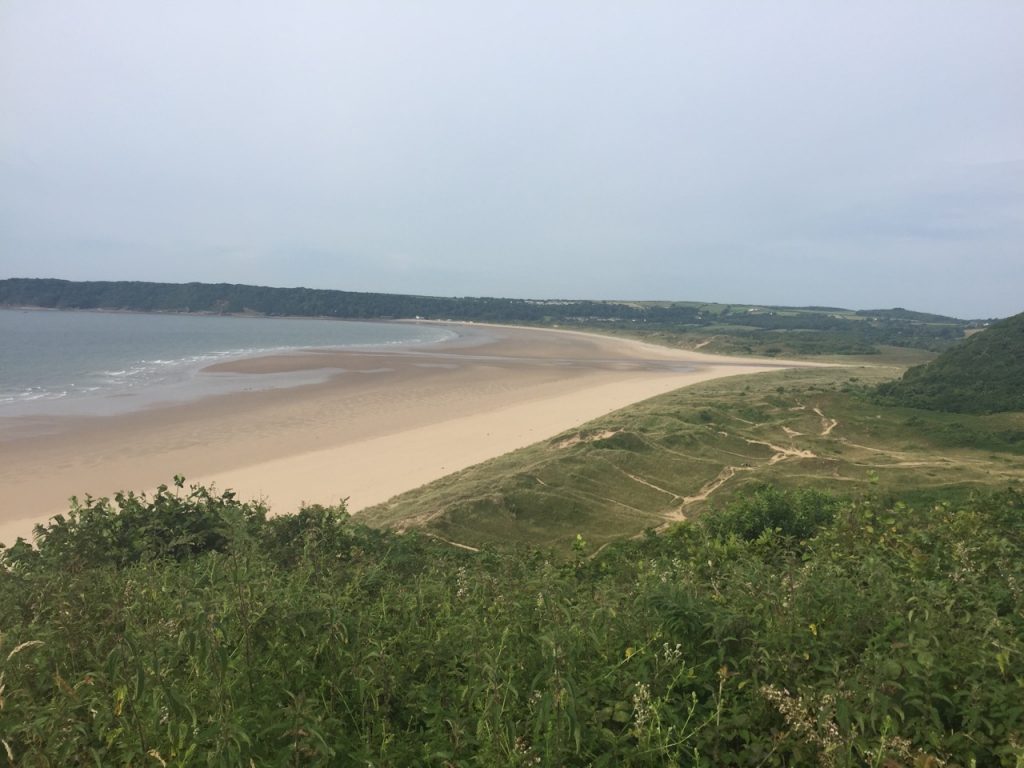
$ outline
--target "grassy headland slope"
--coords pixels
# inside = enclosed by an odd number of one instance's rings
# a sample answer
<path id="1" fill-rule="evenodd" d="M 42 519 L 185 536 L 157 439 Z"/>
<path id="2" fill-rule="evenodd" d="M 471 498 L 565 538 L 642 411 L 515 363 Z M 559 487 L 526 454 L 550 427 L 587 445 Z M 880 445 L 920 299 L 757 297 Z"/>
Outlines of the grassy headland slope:
<path id="1" fill-rule="evenodd" d="M 947 350 L 931 362 L 910 368 L 899 381 L 883 383 L 878 389 L 879 399 L 883 402 L 924 409 L 963 413 L 992 413 L 1008 411 L 1024 411 L 1024 312 L 994 324 Z"/>
<path id="2" fill-rule="evenodd" d="M 873 403 L 867 395 L 879 381 L 895 376 L 898 370 L 874 365 L 855 368 L 816 368 L 729 378 L 681 389 L 605 416 L 559 436 L 449 476 L 360 513 L 360 518 L 375 525 L 421 529 L 441 538 L 472 546 L 514 543 L 569 548 L 577 534 L 598 545 L 701 514 L 709 506 L 720 506 L 733 495 L 767 483 L 786 488 L 818 488 L 852 498 L 873 492 L 920 500 L 957 500 L 975 490 L 1024 480 L 1024 413 L 993 416 L 936 413 Z"/>
<path id="3" fill-rule="evenodd" d="M 859 311 L 822 307 L 782 307 L 685 302 L 659 302 L 515 299 L 483 297 L 454 298 L 225 284 L 176 284 L 137 282 L 74 282 L 62 280 L 14 278 L 0 281 L 0 306 L 25 306 L 49 308 L 308 316 L 360 319 L 423 318 L 522 324 L 557 325 L 631 334 L 670 345 L 716 353 L 780 356 L 836 354 L 847 355 L 877 354 L 882 345 L 938 351 L 961 339 L 971 322 L 899 309 Z"/>
<path id="4" fill-rule="evenodd" d="M 546 441 L 453 475 L 350 519 L 342 508 L 308 507 L 296 515 L 268 518 L 266 507 L 177 483 L 152 497 L 88 500 L 39 530 L 36 542 L 0 550 L 0 764 L 23 765 L 474 765 L 657 766 L 670 765 L 1020 765 L 1024 760 L 1021 694 L 1024 684 L 1024 497 L 1004 487 L 1024 480 L 1024 413 L 957 414 L 878 404 L 870 395 L 895 367 L 808 368 L 722 379 L 652 398 Z"/>

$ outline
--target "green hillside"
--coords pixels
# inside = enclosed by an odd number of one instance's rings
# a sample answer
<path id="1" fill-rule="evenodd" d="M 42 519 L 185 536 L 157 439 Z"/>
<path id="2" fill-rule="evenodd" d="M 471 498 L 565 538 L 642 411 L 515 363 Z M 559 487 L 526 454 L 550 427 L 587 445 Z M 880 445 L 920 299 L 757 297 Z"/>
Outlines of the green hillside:
<path id="1" fill-rule="evenodd" d="M 1024 411 L 1024 312 L 995 324 L 947 350 L 932 362 L 910 368 L 899 381 L 882 384 L 877 390 L 880 401 L 890 404 L 940 411 L 963 413 L 996 413 L 1010 411 Z"/>

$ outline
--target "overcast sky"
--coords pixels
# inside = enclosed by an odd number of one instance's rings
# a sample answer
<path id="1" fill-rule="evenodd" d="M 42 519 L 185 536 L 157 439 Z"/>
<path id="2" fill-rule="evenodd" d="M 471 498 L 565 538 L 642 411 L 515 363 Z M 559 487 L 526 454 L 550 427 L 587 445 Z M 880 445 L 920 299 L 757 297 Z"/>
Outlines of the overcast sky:
<path id="1" fill-rule="evenodd" d="M 866 308 L 899 306 L 966 317 L 1007 316 L 1024 308 L 1024 1 L 745 2 L 568 1 L 496 2 L 309 0 L 0 0 L 0 276 L 231 282 L 441 295 L 689 300 Z"/>

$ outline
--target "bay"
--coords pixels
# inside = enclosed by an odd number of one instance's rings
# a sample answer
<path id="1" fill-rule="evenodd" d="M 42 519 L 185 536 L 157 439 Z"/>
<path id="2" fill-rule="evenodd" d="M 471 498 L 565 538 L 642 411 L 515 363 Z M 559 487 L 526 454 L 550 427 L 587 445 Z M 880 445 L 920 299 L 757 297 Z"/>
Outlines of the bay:
<path id="1" fill-rule="evenodd" d="M 130 410 L 165 401 L 178 401 L 208 394 L 235 390 L 297 385 L 330 375 L 330 371 L 252 376 L 200 374 L 204 367 L 224 360 L 318 348 L 354 348 L 437 343 L 458 336 L 453 331 L 433 325 L 410 323 L 348 321 L 311 318 L 282 318 L 10 309 L 0 309 L 0 415 L 32 415 L 42 413 L 102 414 Z"/>

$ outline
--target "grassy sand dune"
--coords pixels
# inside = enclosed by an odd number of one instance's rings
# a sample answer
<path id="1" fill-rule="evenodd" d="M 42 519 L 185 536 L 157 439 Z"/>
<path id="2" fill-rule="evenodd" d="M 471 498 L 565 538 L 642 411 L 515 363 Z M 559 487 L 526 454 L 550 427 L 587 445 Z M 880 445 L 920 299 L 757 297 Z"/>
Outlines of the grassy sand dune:
<path id="1" fill-rule="evenodd" d="M 974 488 L 999 487 L 1024 479 L 1024 413 L 993 417 L 944 414 L 878 406 L 859 393 L 869 385 L 897 376 L 898 369 L 876 366 L 802 369 L 717 380 L 678 390 L 629 407 L 516 452 L 457 473 L 362 512 L 364 519 L 380 526 L 419 527 L 446 539 L 474 546 L 489 543 L 557 544 L 567 548 L 578 533 L 599 544 L 697 515 L 740 490 L 767 483 L 783 487 L 813 487 L 856 496 L 871 491 L 923 498 L 932 495 L 953 498 Z"/>

